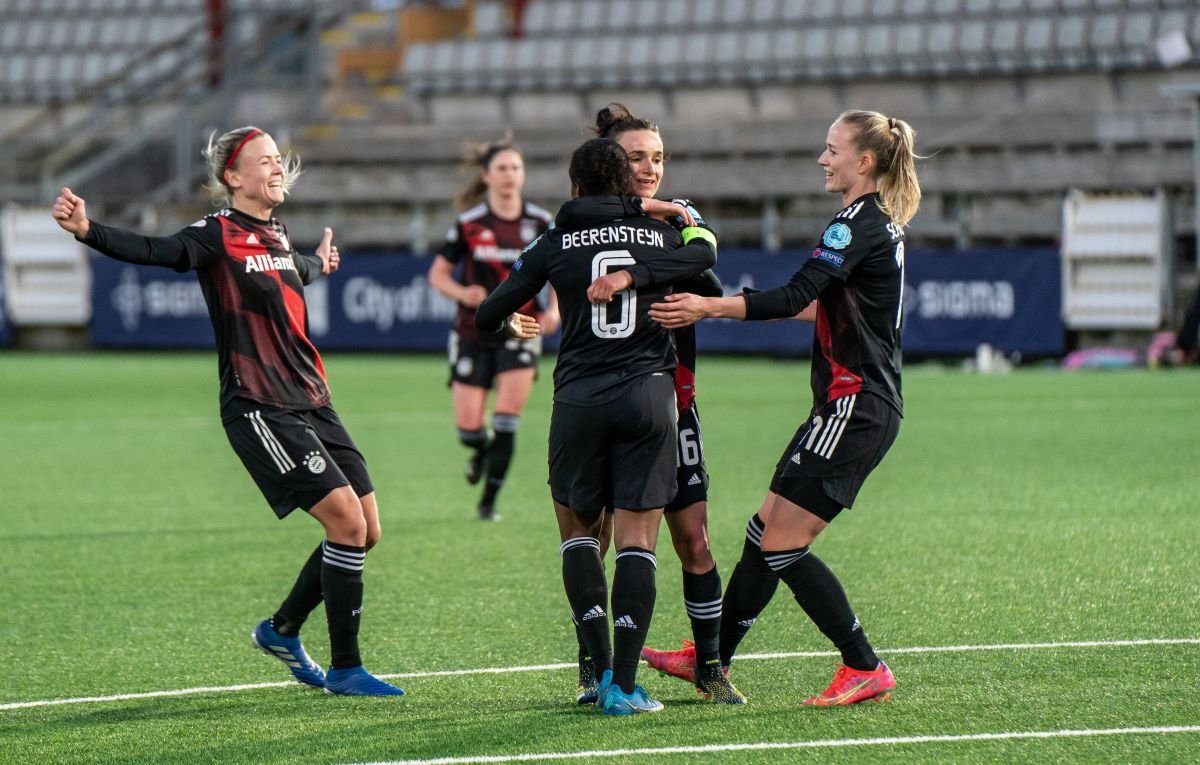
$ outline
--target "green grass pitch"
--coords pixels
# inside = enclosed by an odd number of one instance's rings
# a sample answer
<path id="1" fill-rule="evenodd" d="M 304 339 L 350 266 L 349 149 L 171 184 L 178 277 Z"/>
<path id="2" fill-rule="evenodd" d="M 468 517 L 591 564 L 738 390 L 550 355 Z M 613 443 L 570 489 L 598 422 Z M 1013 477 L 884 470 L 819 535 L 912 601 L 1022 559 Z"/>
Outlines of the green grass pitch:
<path id="1" fill-rule="evenodd" d="M 321 532 L 302 512 L 277 522 L 227 444 L 218 418 L 213 354 L 5 354 L 0 355 L 4 408 L 0 418 L 0 761 L 16 763 L 334 763 L 539 756 L 550 762 L 588 751 L 635 750 L 610 762 L 781 762 L 1180 762 L 1200 760 L 1200 377 L 1196 370 L 1080 372 L 1025 368 L 1004 376 L 976 376 L 932 364 L 905 372 L 906 416 L 898 442 L 850 510 L 818 542 L 815 549 L 840 576 L 873 642 L 895 671 L 899 685 L 890 703 L 831 710 L 802 709 L 800 701 L 829 681 L 834 661 L 828 645 L 782 588 L 741 649 L 751 656 L 735 662 L 734 679 L 751 700 L 743 709 L 706 704 L 685 684 L 643 670 L 640 681 L 668 707 L 662 714 L 615 720 L 573 705 L 575 648 L 560 579 L 557 535 L 544 479 L 551 359 L 521 422 L 516 459 L 494 525 L 474 520 L 475 489 L 464 484 L 442 360 L 434 356 L 327 355 L 336 406 L 370 462 L 383 513 L 384 541 L 368 558 L 362 640 L 368 670 L 394 677 L 410 694 L 402 699 L 337 699 L 286 681 L 282 666 L 249 647 L 250 627 L 275 609 Z M 726 581 L 740 553 L 744 523 L 758 505 L 779 453 L 810 406 L 806 361 L 701 358 L 699 385 L 712 486 L 710 512 L 714 551 Z M 649 642 L 661 648 L 689 635 L 676 563 L 664 529 L 659 548 L 658 603 Z M 319 613 L 306 631 L 306 645 L 320 662 L 329 655 Z"/>

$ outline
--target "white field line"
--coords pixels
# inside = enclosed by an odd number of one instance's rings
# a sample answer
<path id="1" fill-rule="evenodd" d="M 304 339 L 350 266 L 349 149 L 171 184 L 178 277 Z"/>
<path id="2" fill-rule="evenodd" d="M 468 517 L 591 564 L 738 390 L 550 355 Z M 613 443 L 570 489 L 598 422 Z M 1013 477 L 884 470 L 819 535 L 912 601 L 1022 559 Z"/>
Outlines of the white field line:
<path id="1" fill-rule="evenodd" d="M 935 646 L 879 649 L 882 655 L 998 651 L 1133 647 L 1175 645 L 1200 645 L 1200 638 L 1167 638 L 1159 639 L 995 644 L 987 645 Z M 23 709 L 36 707 L 109 702 L 215 693 L 222 693 L 295 686 L 295 681 L 274 682 L 203 687 L 98 696 L 14 702 L 0 704 L 0 711 Z M 376 675 L 384 679 L 403 679 L 548 671 L 573 669 L 578 665 L 574 662 L 533 665 L 383 674 Z M 759 660 L 826 657 L 838 655 L 833 651 L 811 651 L 749 654 L 738 655 L 738 660 Z"/>
<path id="2" fill-rule="evenodd" d="M 793 742 L 774 742 L 609 750 L 522 754 L 390 761 L 370 763 L 365 765 L 464 765 L 578 759 L 606 758 L 676 754 L 704 754 L 724 752 L 855 747 L 862 746 L 894 746 L 920 744 L 983 741 L 1001 741 L 1023 739 L 1045 739 L 1127 735 L 1157 735 L 1183 733 L 1200 733 L 1200 725 L 1181 726 L 1133 727 L 1122 728 L 1044 731 L 999 732 L 956 735 L 933 735 L 848 739 L 833 739 Z"/>

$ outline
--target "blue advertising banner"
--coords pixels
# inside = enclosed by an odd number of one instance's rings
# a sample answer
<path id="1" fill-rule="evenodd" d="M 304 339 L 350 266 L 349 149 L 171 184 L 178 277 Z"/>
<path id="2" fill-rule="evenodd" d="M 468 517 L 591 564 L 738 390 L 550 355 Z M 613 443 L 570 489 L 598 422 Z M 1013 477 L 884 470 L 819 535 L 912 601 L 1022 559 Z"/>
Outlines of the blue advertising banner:
<path id="1" fill-rule="evenodd" d="M 1058 355 L 1065 351 L 1065 329 L 1062 321 L 1061 258 L 1056 248 L 1010 250 L 913 251 L 907 259 L 904 348 L 907 353 L 935 355 L 969 355 L 984 342 L 1003 352 L 1030 355 Z"/>
<path id="2" fill-rule="evenodd" d="M 999 351 L 1038 355 L 1062 354 L 1066 342 L 1061 317 L 1061 270 L 1058 250 L 1048 248 L 986 251 L 909 251 L 906 258 L 904 352 L 911 355 L 971 355 L 980 343 L 989 343 Z M 794 321 L 747 323 L 719 320 L 702 322 L 697 332 L 698 347 L 701 351 L 771 353 L 781 355 L 807 355 L 811 352 L 812 326 Z M 785 284 L 808 256 L 807 250 L 769 253 L 723 249 L 715 270 L 721 278 L 727 295 L 739 293 L 743 287 L 763 289 Z"/>
<path id="3" fill-rule="evenodd" d="M 905 352 L 916 355 L 966 355 L 985 342 L 1002 351 L 1047 356 L 1063 352 L 1064 334 L 1060 315 L 1061 275 L 1057 250 L 1044 249 L 958 252 L 911 251 L 907 257 Z M 398 254 L 349 254 L 338 273 L 306 287 L 311 337 L 320 350 L 443 350 L 456 306 L 431 288 L 425 278 L 430 259 Z M 93 342 L 100 347 L 213 347 L 207 309 L 193 273 L 179 274 L 164 268 L 134 266 L 98 256 L 93 259 Z M 708 352 L 802 356 L 811 353 L 812 325 L 791 321 L 745 323 L 723 320 L 702 322 L 697 331 L 699 349 Z M 805 259 L 807 252 L 766 253 L 723 249 L 716 270 L 730 295 L 746 287 L 761 289 L 784 284 Z M 548 338 L 547 348 L 556 348 L 556 338 Z"/>
<path id="4" fill-rule="evenodd" d="M 93 311 L 91 327 L 93 345 L 104 347 L 187 348 L 214 348 L 213 334 L 206 305 L 194 273 L 178 273 L 166 268 L 128 264 L 95 254 L 92 258 L 92 297 Z"/>
<path id="5" fill-rule="evenodd" d="M 425 278 L 430 260 L 398 254 L 348 257 L 334 276 L 320 279 L 305 288 L 310 336 L 318 349 L 440 350 L 445 348 L 456 305 L 432 289 Z M 167 268 L 131 265 L 100 256 L 93 258 L 93 302 L 92 343 L 109 347 L 166 347 L 211 348 L 215 344 L 206 306 L 194 272 L 179 274 Z"/>

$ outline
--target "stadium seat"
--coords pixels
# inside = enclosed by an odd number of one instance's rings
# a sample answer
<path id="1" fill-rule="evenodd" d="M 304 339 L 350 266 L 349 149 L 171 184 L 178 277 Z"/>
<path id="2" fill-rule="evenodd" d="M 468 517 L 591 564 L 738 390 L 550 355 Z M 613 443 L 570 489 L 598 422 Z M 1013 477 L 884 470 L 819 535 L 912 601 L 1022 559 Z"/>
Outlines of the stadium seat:
<path id="1" fill-rule="evenodd" d="M 1082 16 L 1077 15 L 1062 17 L 1056 26 L 1055 41 L 1056 60 L 1059 65 L 1069 69 L 1073 69 L 1083 66 L 1088 57 L 1086 41 L 1087 19 Z"/>
<path id="2" fill-rule="evenodd" d="M 685 75 L 684 71 L 686 64 L 684 56 L 685 52 L 684 47 L 685 39 L 690 46 L 691 37 L 671 36 L 653 38 L 652 57 L 652 68 L 651 77 L 657 84 L 670 87 L 685 80 Z"/>
<path id="3" fill-rule="evenodd" d="M 900 15 L 909 18 L 922 18 L 930 15 L 930 6 L 931 0 L 901 0 L 900 7 Z"/>
<path id="4" fill-rule="evenodd" d="M 761 82 L 769 79 L 772 74 L 770 63 L 770 44 L 771 34 L 769 30 L 756 28 L 739 35 L 741 49 L 738 54 L 740 61 L 738 65 L 747 79 L 752 82 Z M 721 57 L 721 48 L 722 44 L 719 38 L 718 43 L 718 58 Z"/>
<path id="5" fill-rule="evenodd" d="M 726 78 L 722 79 L 720 67 L 716 65 L 715 58 L 716 35 L 711 32 L 702 32 L 698 31 L 682 38 L 682 62 L 680 77 L 685 83 L 702 86 L 716 82 L 726 82 L 737 73 L 731 68 L 725 70 Z"/>
<path id="6" fill-rule="evenodd" d="M 1155 19 L 1155 12 L 1145 11 L 1130 11 L 1125 14 L 1121 28 L 1120 44 L 1123 51 L 1124 59 L 1130 65 L 1146 65 L 1154 59 Z"/>
<path id="7" fill-rule="evenodd" d="M 1021 54 L 1021 22 L 1015 18 L 1002 18 L 993 22 L 991 26 L 990 45 L 990 56 L 992 64 L 1000 71 L 1005 73 L 1012 72 L 1019 65 Z"/>
<path id="8" fill-rule="evenodd" d="M 605 29 L 609 30 L 626 31 L 632 19 L 620 19 L 610 12 L 609 6 L 606 0 L 584 0 L 579 8 L 578 17 L 575 21 L 574 34 L 594 34 Z M 631 12 L 635 16 L 644 17 L 645 13 L 639 8 L 636 13 Z"/>
<path id="9" fill-rule="evenodd" d="M 721 83 L 751 79 L 744 66 L 743 51 L 749 48 L 747 38 L 752 32 L 724 31 L 713 34 L 711 42 L 711 68 L 710 77 Z M 765 43 L 765 35 L 758 41 Z"/>
<path id="10" fill-rule="evenodd" d="M 926 37 L 926 58 L 930 72 L 943 74 L 953 69 L 957 42 L 956 37 L 957 28 L 953 22 L 945 21 L 939 21 L 928 25 Z"/>
<path id="11" fill-rule="evenodd" d="M 973 18 L 961 23 L 958 30 L 958 44 L 959 66 L 966 72 L 977 73 L 987 69 L 991 59 L 988 49 L 988 43 L 995 20 Z"/>
<path id="12" fill-rule="evenodd" d="M 529 0 L 522 16 L 522 30 L 526 36 L 539 36 L 550 32 L 552 28 L 551 19 L 554 3 L 550 0 Z"/>
<path id="13" fill-rule="evenodd" d="M 767 26 L 774 25 L 779 18 L 779 0 L 753 0 L 753 5 L 748 18 L 754 26 Z"/>
<path id="14" fill-rule="evenodd" d="M 1036 71 L 1049 69 L 1053 62 L 1054 19 L 1049 17 L 1038 17 L 1034 16 L 1027 20 L 1022 41 L 1022 57 L 1023 66 Z"/>
<path id="15" fill-rule="evenodd" d="M 1111 69 L 1120 61 L 1121 55 L 1120 41 L 1121 23 L 1121 17 L 1115 13 L 1107 13 L 1094 16 L 1091 20 L 1087 43 L 1088 50 L 1092 59 L 1103 69 Z"/>

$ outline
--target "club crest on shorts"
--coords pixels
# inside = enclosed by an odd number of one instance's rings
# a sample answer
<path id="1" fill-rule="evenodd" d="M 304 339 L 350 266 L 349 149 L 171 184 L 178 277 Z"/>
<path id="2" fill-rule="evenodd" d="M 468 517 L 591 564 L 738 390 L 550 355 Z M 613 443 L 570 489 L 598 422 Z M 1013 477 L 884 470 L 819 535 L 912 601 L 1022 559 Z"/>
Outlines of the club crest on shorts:
<path id="1" fill-rule="evenodd" d="M 321 474 L 326 470 L 327 464 L 323 456 L 318 452 L 312 452 L 305 456 L 305 463 L 309 471 L 314 474 Z"/>

